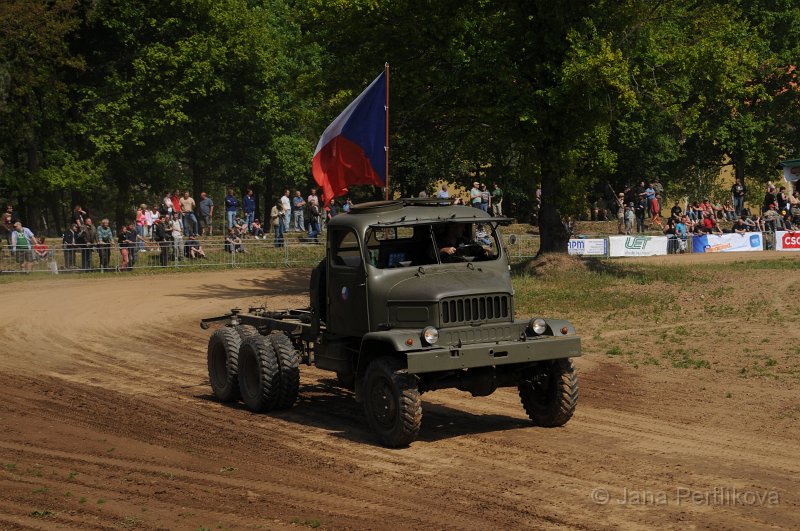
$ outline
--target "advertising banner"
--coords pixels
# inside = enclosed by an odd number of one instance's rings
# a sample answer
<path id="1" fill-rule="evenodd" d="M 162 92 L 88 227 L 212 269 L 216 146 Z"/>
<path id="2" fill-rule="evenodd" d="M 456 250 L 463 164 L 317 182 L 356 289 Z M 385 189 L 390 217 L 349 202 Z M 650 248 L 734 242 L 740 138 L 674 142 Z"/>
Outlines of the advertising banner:
<path id="1" fill-rule="evenodd" d="M 728 234 L 695 236 L 692 237 L 692 253 L 755 251 L 763 251 L 763 240 L 762 233 L 758 232 L 751 232 L 743 234 L 733 233 Z"/>
<path id="2" fill-rule="evenodd" d="M 605 256 L 607 253 L 607 240 L 603 238 L 599 238 L 595 239 L 570 239 L 568 245 L 568 252 L 570 255 L 591 256 Z"/>
<path id="3" fill-rule="evenodd" d="M 667 255 L 668 238 L 664 236 L 609 236 L 609 248 L 610 252 L 609 256 L 616 257 L 634 257 L 663 255 Z"/>
<path id="4" fill-rule="evenodd" d="M 790 231 L 776 231 L 775 249 L 778 251 L 800 251 L 800 232 Z"/>

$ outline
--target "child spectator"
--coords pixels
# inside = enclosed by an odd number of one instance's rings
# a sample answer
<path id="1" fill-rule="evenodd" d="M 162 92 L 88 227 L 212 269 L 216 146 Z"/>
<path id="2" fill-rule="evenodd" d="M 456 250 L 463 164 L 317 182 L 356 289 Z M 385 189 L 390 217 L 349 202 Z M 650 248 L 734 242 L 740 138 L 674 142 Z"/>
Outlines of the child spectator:
<path id="1" fill-rule="evenodd" d="M 264 232 L 259 219 L 257 218 L 252 221 L 252 235 L 257 239 L 261 239 L 265 237 Z"/>

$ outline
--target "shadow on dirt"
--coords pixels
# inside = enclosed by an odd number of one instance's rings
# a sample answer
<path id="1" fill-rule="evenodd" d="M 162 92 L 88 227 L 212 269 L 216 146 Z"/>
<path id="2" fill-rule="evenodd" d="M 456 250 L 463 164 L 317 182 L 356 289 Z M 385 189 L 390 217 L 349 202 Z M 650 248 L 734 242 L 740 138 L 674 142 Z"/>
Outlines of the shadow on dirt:
<path id="1" fill-rule="evenodd" d="M 335 379 L 323 379 L 312 385 L 301 385 L 299 400 L 291 410 L 271 412 L 266 414 L 286 421 L 327 430 L 334 436 L 357 443 L 380 446 L 372 434 L 365 418 L 361 404 L 356 402 L 353 392 L 337 387 Z M 523 418 L 517 418 L 504 415 L 476 414 L 456 409 L 443 405 L 423 401 L 423 423 L 417 442 L 429 443 L 461 436 L 495 432 L 531 427 L 530 422 Z M 198 399 L 216 401 L 213 395 L 206 393 L 194 395 Z M 227 405 L 233 409 L 246 411 L 242 403 L 232 403 Z"/>
<path id="2" fill-rule="evenodd" d="M 196 288 L 173 296 L 178 298 L 191 299 L 204 299 L 209 298 L 230 300 L 251 297 L 272 296 L 307 293 L 311 274 L 311 270 L 307 268 L 295 269 L 281 270 L 279 275 L 268 278 L 256 278 L 261 276 L 263 270 L 251 270 L 253 278 L 247 281 L 245 287 L 232 287 L 227 284 L 200 284 Z"/>

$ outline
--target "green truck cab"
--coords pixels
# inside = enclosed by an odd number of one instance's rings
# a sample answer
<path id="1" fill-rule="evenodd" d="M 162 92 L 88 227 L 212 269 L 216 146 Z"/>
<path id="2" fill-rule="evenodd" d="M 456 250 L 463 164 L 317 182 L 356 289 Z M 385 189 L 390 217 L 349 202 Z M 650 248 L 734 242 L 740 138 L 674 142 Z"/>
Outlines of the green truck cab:
<path id="1" fill-rule="evenodd" d="M 516 320 L 509 262 L 497 227 L 507 219 L 493 218 L 479 209 L 453 205 L 442 199 L 403 199 L 355 205 L 349 214 L 334 217 L 327 226 L 326 258 L 311 273 L 309 307 L 278 312 L 256 307 L 201 321 L 201 327 L 223 322 L 226 326 L 213 333 L 208 346 L 209 377 L 216 396 L 225 401 L 241 399 L 250 410 L 261 411 L 291 407 L 299 391 L 299 364 L 304 363 L 335 372 L 342 386 L 353 389 L 365 412 L 368 423 L 380 441 L 390 447 L 407 446 L 418 436 L 422 418 L 421 393 L 453 387 L 478 396 L 487 396 L 500 387 L 517 387 L 526 413 L 536 426 L 561 426 L 571 418 L 578 400 L 578 379 L 570 358 L 580 356 L 580 339 L 568 321 L 540 318 Z"/>

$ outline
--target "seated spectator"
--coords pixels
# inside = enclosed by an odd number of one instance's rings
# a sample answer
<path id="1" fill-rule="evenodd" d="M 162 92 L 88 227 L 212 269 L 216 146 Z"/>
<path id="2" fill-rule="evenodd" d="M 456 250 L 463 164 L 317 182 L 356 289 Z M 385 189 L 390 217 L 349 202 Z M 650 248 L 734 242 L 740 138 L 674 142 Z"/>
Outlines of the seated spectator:
<path id="1" fill-rule="evenodd" d="M 794 231 L 798 228 L 795 224 L 793 215 L 791 213 L 787 213 L 785 216 L 783 221 L 784 225 L 784 230 Z"/>
<path id="2" fill-rule="evenodd" d="M 679 201 L 675 201 L 675 203 L 671 210 L 671 215 L 677 219 L 679 219 L 682 215 L 682 210 L 680 206 L 679 205 Z"/>
<path id="3" fill-rule="evenodd" d="M 234 228 L 230 228 L 227 235 L 225 239 L 224 248 L 225 251 L 230 253 L 239 252 L 245 252 L 244 246 L 240 237 L 236 234 L 236 230 Z"/>
<path id="4" fill-rule="evenodd" d="M 201 246 L 199 242 L 195 236 L 191 236 L 184 242 L 185 256 L 191 259 L 206 258 L 206 255 Z"/>
<path id="5" fill-rule="evenodd" d="M 686 240 L 687 236 L 688 229 L 686 223 L 688 219 L 685 215 L 675 224 L 674 231 L 675 237 L 682 240 Z"/>
<path id="6" fill-rule="evenodd" d="M 709 204 L 713 214 L 713 217 L 717 220 L 724 219 L 724 208 L 718 200 L 714 202 Z"/>
<path id="7" fill-rule="evenodd" d="M 251 234 L 257 239 L 261 239 L 265 237 L 264 231 L 258 218 L 256 218 L 252 224 Z"/>
<path id="8" fill-rule="evenodd" d="M 694 201 L 687 209 L 688 217 L 693 221 L 697 221 L 702 219 L 703 210 L 698 203 L 698 202 Z"/>
<path id="9" fill-rule="evenodd" d="M 246 238 L 248 231 L 247 223 L 240 216 L 236 216 L 233 228 L 235 229 L 236 236 L 240 238 Z"/>
<path id="10" fill-rule="evenodd" d="M 44 261 L 48 259 L 49 251 L 48 247 L 45 243 L 45 237 L 41 236 L 36 237 L 36 242 L 33 246 L 34 256 L 35 262 Z"/>
<path id="11" fill-rule="evenodd" d="M 711 223 L 711 227 L 709 231 L 710 234 L 714 234 L 719 235 L 723 234 L 723 233 L 717 222 L 716 218 L 712 213 L 712 216 L 706 219 L 709 219 Z"/>
<path id="12" fill-rule="evenodd" d="M 724 219 L 730 221 L 734 221 L 736 218 L 735 210 L 730 201 L 726 201 L 723 206 L 723 211 Z"/>
<path id="13" fill-rule="evenodd" d="M 763 213 L 764 225 L 766 230 L 773 232 L 777 230 L 782 230 L 783 226 L 783 221 L 781 216 L 775 209 L 775 203 L 768 204 L 768 209 Z"/>
<path id="14" fill-rule="evenodd" d="M 732 232 L 739 234 L 743 234 L 748 232 L 748 227 L 742 218 L 738 218 L 734 223 L 732 228 Z"/>

